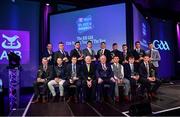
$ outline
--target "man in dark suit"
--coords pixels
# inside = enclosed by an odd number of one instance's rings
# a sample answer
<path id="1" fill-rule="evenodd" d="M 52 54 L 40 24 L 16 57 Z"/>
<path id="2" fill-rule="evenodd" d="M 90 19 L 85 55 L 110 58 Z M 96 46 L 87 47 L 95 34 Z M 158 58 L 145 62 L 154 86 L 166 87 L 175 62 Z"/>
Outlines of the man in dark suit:
<path id="1" fill-rule="evenodd" d="M 86 47 L 83 51 L 83 55 L 84 57 L 89 56 L 91 57 L 92 61 L 96 61 L 96 54 L 94 50 L 92 48 L 92 41 L 88 41 L 87 44 L 87 49 Z"/>
<path id="2" fill-rule="evenodd" d="M 155 70 L 153 64 L 149 62 L 150 58 L 149 59 L 149 55 L 145 55 L 143 59 L 143 62 L 140 64 L 139 69 L 139 73 L 140 77 L 139 81 L 142 85 L 143 89 L 146 88 L 150 97 L 154 97 L 157 90 L 161 84 L 161 81 L 156 78 L 155 75 Z M 153 85 L 151 84 L 152 82 L 153 84 Z"/>
<path id="3" fill-rule="evenodd" d="M 106 56 L 104 55 L 103 54 L 100 58 L 100 62 L 97 66 L 96 72 L 96 76 L 98 84 L 97 86 L 98 88 L 98 98 L 101 98 L 97 100 L 101 102 L 103 101 L 104 94 L 104 90 L 103 92 L 104 86 L 105 84 L 109 84 L 110 86 L 110 91 L 109 89 L 110 93 L 109 91 L 108 96 L 111 102 L 112 100 L 113 102 L 114 97 L 115 83 L 114 75 L 112 70 L 110 64 L 107 64 L 106 61 Z"/>
<path id="4" fill-rule="evenodd" d="M 135 96 L 136 92 L 136 87 L 137 83 L 139 80 L 139 68 L 138 63 L 135 63 L 135 61 L 134 56 L 129 56 L 128 59 L 128 63 L 125 63 L 124 66 L 124 77 L 128 79 L 130 82 L 131 88 L 131 92 L 132 96 Z"/>
<path id="5" fill-rule="evenodd" d="M 55 52 L 54 57 L 55 65 L 58 57 L 59 59 L 59 57 L 62 58 L 63 62 L 64 64 L 65 62 L 65 65 L 69 62 L 70 58 L 70 57 L 67 51 L 64 50 L 64 43 L 63 42 L 59 42 L 59 50 Z"/>
<path id="6" fill-rule="evenodd" d="M 64 89 L 63 85 L 66 80 L 66 72 L 64 64 L 63 66 L 63 62 L 62 58 L 58 57 L 60 58 L 57 58 L 57 64 L 58 65 L 54 66 L 54 77 L 53 77 L 54 79 L 49 81 L 48 84 L 49 89 L 51 92 L 53 97 L 52 99 L 54 102 L 56 94 L 55 90 L 54 85 L 58 85 L 59 86 L 60 94 L 60 100 L 63 101 L 64 97 L 63 98 L 64 94 Z"/>
<path id="7" fill-rule="evenodd" d="M 128 56 L 131 56 L 132 55 L 131 51 L 129 51 L 127 46 L 128 45 L 124 44 L 122 46 L 122 50 L 123 56 L 122 61 L 123 65 L 124 63 L 128 63 L 128 59 L 127 61 Z"/>
<path id="8" fill-rule="evenodd" d="M 47 47 L 44 53 L 43 52 L 43 57 L 46 57 L 49 62 L 48 63 L 49 65 L 53 65 L 54 63 L 53 64 L 54 60 L 54 55 L 53 48 L 52 44 L 48 43 L 50 44 L 47 44 Z"/>
<path id="9" fill-rule="evenodd" d="M 105 55 L 107 60 L 105 61 L 108 63 L 110 63 L 112 58 L 111 55 L 111 54 L 110 50 L 106 49 L 106 43 L 105 42 L 101 42 L 101 48 L 102 49 L 98 50 L 97 55 L 97 57 L 99 60 L 101 56 L 104 55 Z"/>
<path id="10" fill-rule="evenodd" d="M 71 99 L 71 96 L 70 98 L 69 95 L 70 91 L 69 89 L 71 85 L 75 85 L 76 87 L 76 93 L 75 102 L 79 102 L 80 97 L 81 81 L 81 69 L 79 64 L 77 64 L 77 57 L 75 56 L 74 58 L 74 55 L 71 59 L 71 62 L 73 63 L 68 64 L 66 70 L 67 72 L 66 73 L 67 79 L 63 86 L 64 86 L 65 95 L 67 98 L 68 96 L 69 98 L 68 103 Z"/>
<path id="11" fill-rule="evenodd" d="M 45 58 L 42 58 L 42 66 L 41 64 L 38 70 L 37 77 L 37 78 L 33 85 L 35 94 L 33 103 L 35 103 L 39 102 L 40 93 L 39 86 L 42 86 L 43 89 L 42 90 L 43 99 L 42 102 L 44 103 L 46 102 L 45 98 L 46 99 L 47 88 L 47 84 L 52 78 L 53 74 L 53 70 L 52 66 L 48 65 L 48 61 L 47 58 L 43 57 Z"/>
<path id="12" fill-rule="evenodd" d="M 123 57 L 123 53 L 119 50 L 118 49 L 118 44 L 117 43 L 113 43 L 112 48 L 113 50 L 111 52 L 112 59 L 114 56 L 118 56 L 120 61 L 119 62 L 121 65 L 122 63 Z"/>
<path id="13" fill-rule="evenodd" d="M 82 64 L 83 62 L 84 57 L 83 59 L 83 53 L 80 48 L 80 42 L 78 41 L 74 43 L 76 44 L 74 45 L 75 47 L 72 51 L 71 49 L 70 56 L 71 57 L 76 57 L 77 59 L 77 64 Z"/>
<path id="14" fill-rule="evenodd" d="M 85 62 L 82 66 L 82 75 L 83 80 L 82 82 L 84 98 L 83 96 L 84 99 L 83 100 L 85 99 L 85 101 L 92 101 L 96 100 L 95 96 L 96 92 L 96 84 L 95 69 L 96 69 L 94 63 L 91 62 L 91 56 L 86 56 L 85 58 Z"/>
<path id="15" fill-rule="evenodd" d="M 141 50 L 140 42 L 138 41 L 136 41 L 135 44 L 135 48 L 132 53 L 135 58 L 135 62 L 140 63 L 138 62 L 142 62 L 143 58 L 144 54 L 145 56 L 145 52 L 142 48 Z"/>

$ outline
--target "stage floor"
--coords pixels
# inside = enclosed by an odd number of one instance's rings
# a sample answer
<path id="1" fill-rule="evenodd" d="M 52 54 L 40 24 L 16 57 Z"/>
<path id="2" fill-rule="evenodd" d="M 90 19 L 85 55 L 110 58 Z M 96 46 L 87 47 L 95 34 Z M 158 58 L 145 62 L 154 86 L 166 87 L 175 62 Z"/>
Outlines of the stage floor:
<path id="1" fill-rule="evenodd" d="M 34 104 L 29 103 L 24 113 L 24 115 L 29 116 L 126 116 L 124 115 L 128 114 L 128 109 L 130 105 L 130 104 L 125 103 L 115 104 L 106 103 L 100 104 L 84 103 L 86 104 L 76 104 L 72 102 L 69 103 L 65 102 L 57 102 L 55 103 L 48 103 L 44 104 L 40 103 Z M 177 82 L 173 84 L 163 84 L 158 91 L 158 99 L 154 101 L 151 102 L 151 104 L 152 110 L 154 114 L 158 114 L 169 110 L 174 109 L 180 108 L 180 82 Z"/>

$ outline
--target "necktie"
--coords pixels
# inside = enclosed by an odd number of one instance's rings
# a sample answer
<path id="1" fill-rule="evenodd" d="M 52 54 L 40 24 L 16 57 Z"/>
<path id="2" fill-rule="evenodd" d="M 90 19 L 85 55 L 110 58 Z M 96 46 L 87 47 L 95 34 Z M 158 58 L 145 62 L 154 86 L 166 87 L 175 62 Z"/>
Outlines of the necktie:
<path id="1" fill-rule="evenodd" d="M 89 49 L 88 48 L 90 55 L 92 55 L 92 51 L 93 50 Z"/>
<path id="2" fill-rule="evenodd" d="M 43 68 L 44 71 L 48 70 L 47 69 L 47 65 L 44 65 Z"/>
<path id="3" fill-rule="evenodd" d="M 125 61 L 126 59 L 126 57 L 127 53 L 125 52 L 123 52 L 124 58 Z"/>
<path id="4" fill-rule="evenodd" d="M 81 53 L 79 49 L 77 49 L 77 51 L 79 55 L 80 57 L 81 55 Z"/>
<path id="5" fill-rule="evenodd" d="M 146 63 L 147 75 L 148 78 L 150 74 L 149 73 L 149 67 L 148 63 Z"/>
<path id="6" fill-rule="evenodd" d="M 116 62 L 115 66 L 117 70 L 118 68 L 118 64 Z"/>
<path id="7" fill-rule="evenodd" d="M 148 56 L 152 57 L 151 53 L 152 55 L 152 51 L 151 49 L 149 54 L 151 54 Z"/>
<path id="8" fill-rule="evenodd" d="M 65 52 L 63 51 L 62 51 L 64 56 L 65 56 Z"/>
<path id="9" fill-rule="evenodd" d="M 104 55 L 104 49 L 101 50 L 101 55 Z"/>
<path id="10" fill-rule="evenodd" d="M 140 49 L 137 49 L 137 53 L 140 54 Z"/>
<path id="11" fill-rule="evenodd" d="M 131 68 L 131 73 L 134 73 L 134 68 L 133 64 L 130 64 Z"/>
<path id="12" fill-rule="evenodd" d="M 106 72 L 107 69 L 104 63 L 102 66 L 103 70 L 105 70 Z"/>
<path id="13" fill-rule="evenodd" d="M 87 64 L 88 73 L 90 70 L 90 66 L 91 65 Z"/>
<path id="14" fill-rule="evenodd" d="M 73 72 L 76 73 L 76 68 L 74 63 L 73 66 Z"/>

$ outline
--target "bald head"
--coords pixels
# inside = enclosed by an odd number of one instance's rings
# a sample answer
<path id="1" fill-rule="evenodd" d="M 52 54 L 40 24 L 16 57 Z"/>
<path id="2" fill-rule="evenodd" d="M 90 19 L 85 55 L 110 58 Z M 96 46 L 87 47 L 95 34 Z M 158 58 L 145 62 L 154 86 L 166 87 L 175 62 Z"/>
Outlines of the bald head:
<path id="1" fill-rule="evenodd" d="M 106 62 L 106 56 L 104 55 L 103 54 L 100 58 L 100 62 L 103 64 L 107 63 Z"/>
<path id="2" fill-rule="evenodd" d="M 91 62 L 91 57 L 90 56 L 86 56 L 85 59 L 86 64 L 90 64 Z"/>

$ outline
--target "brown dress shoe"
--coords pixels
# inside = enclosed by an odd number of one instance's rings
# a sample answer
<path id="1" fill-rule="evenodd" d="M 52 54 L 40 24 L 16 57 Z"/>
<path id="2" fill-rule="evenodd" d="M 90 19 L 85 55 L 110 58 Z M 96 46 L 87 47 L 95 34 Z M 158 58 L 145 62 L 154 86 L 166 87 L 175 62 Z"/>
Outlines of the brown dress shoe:
<path id="1" fill-rule="evenodd" d="M 31 102 L 32 103 L 38 103 L 39 102 L 39 98 L 36 99 Z"/>
<path id="2" fill-rule="evenodd" d="M 43 97 L 42 99 L 42 103 L 47 103 L 46 99 Z"/>

